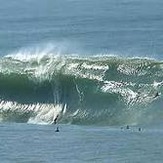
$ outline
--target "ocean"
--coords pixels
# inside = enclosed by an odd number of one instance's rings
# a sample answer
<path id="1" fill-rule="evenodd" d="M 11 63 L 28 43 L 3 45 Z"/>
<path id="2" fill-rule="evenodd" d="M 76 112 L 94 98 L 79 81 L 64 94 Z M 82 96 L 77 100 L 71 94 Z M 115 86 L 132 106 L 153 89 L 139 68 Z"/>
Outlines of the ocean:
<path id="1" fill-rule="evenodd" d="M 162 141 L 163 129 L 163 52 L 162 44 L 163 40 L 163 2 L 160 0 L 123 0 L 119 1 L 113 0 L 29 0 L 1 1 L 0 11 L 0 130 L 0 162 L 5 163 L 57 162 L 105 162 L 114 163 L 118 162 L 131 163 L 136 163 L 163 162 L 163 139 Z M 55 132 L 58 126 L 59 132 Z"/>

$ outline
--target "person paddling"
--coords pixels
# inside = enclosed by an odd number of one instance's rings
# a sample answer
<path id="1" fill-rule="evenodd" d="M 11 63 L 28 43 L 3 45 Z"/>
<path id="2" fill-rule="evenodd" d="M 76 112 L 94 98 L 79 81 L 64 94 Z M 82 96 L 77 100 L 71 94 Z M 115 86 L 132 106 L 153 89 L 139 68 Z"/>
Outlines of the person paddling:
<path id="1" fill-rule="evenodd" d="M 59 132 L 59 127 L 57 127 L 57 130 L 56 128 L 55 132 Z"/>

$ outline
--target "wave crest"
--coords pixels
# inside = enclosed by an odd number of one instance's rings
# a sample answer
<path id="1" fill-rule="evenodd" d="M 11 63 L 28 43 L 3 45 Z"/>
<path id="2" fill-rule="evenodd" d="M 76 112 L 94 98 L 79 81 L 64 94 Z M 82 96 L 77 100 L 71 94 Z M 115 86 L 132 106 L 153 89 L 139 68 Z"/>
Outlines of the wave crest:
<path id="1" fill-rule="evenodd" d="M 145 119 L 157 119 L 155 118 L 146 118 L 153 116 L 149 110 L 155 109 L 159 110 L 158 118 L 163 112 L 160 111 L 161 97 L 163 82 L 163 62 L 150 59 L 136 58 L 123 58 L 112 56 L 107 56 L 85 57 L 42 55 L 44 56 L 32 56 L 24 59 L 13 56 L 7 56 L 0 59 L 0 97 L 1 101 L 0 108 L 1 120 L 12 120 L 24 122 L 29 122 L 40 121 L 38 119 L 50 124 L 54 117 L 53 109 L 56 111 L 56 115 L 65 110 L 63 115 L 60 121 L 64 123 L 66 122 L 78 124 L 111 124 L 111 125 L 127 123 L 138 123 Z M 158 91 L 160 96 L 156 97 L 155 96 Z M 37 112 L 37 107 L 41 110 Z M 63 108 L 58 112 L 58 108 Z M 40 118 L 42 114 L 44 118 Z M 35 108 L 34 111 L 30 108 Z"/>

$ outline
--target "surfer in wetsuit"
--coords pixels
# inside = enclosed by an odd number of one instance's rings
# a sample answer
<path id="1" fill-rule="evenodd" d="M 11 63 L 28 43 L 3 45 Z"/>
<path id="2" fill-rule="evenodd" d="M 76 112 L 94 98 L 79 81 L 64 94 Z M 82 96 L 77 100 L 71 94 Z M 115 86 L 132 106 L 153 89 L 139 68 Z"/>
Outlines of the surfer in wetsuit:
<path id="1" fill-rule="evenodd" d="M 59 113 L 53 121 L 52 124 L 56 124 L 59 116 Z"/>
<path id="2" fill-rule="evenodd" d="M 56 125 L 57 123 L 57 119 L 58 121 L 59 114 L 58 114 L 53 121 L 53 122 L 51 123 Z M 55 132 L 59 132 L 59 128 L 58 125 L 55 131 Z"/>
<path id="3" fill-rule="evenodd" d="M 127 124 L 126 129 L 129 129 L 129 125 L 128 126 Z"/>
<path id="4" fill-rule="evenodd" d="M 138 130 L 139 131 L 143 130 L 139 127 Z"/>
<path id="5" fill-rule="evenodd" d="M 56 128 L 55 132 L 59 132 L 59 127 L 57 127 L 57 130 Z"/>
<path id="6" fill-rule="evenodd" d="M 152 98 L 155 98 L 161 95 L 157 92 L 156 92 L 155 96 Z"/>

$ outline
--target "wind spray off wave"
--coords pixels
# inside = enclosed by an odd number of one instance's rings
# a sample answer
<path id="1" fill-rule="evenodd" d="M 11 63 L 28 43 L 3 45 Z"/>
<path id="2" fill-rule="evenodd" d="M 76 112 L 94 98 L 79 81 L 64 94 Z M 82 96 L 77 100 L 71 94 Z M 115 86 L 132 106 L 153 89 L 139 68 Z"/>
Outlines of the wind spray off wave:
<path id="1" fill-rule="evenodd" d="M 135 58 L 124 58 L 109 56 L 85 57 L 73 57 L 67 56 L 41 55 L 29 56 L 23 58 L 23 57 L 7 56 L 0 59 L 0 117 L 1 121 L 29 122 L 32 123 L 51 123 L 58 114 L 59 116 L 59 122 L 62 123 L 85 124 L 90 125 L 94 124 L 103 125 L 114 125 L 125 124 L 146 123 L 157 120 L 162 119 L 163 115 L 162 107 L 163 77 L 163 62 L 151 59 Z M 159 97 L 155 98 L 156 92 L 159 92 Z"/>

